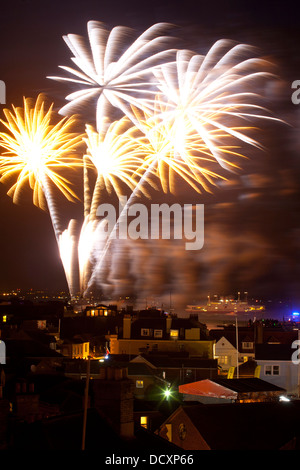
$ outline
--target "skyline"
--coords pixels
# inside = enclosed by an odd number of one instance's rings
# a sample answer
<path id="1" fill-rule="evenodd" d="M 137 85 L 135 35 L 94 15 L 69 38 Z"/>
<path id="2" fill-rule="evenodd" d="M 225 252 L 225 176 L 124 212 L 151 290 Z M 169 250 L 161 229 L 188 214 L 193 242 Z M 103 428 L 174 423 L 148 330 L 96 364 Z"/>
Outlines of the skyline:
<path id="1" fill-rule="evenodd" d="M 47 79 L 47 75 L 56 74 L 60 63 L 65 63 L 68 55 L 61 36 L 71 32 L 84 34 L 87 20 L 93 19 L 103 21 L 112 25 L 123 24 L 141 28 L 158 21 L 177 21 L 184 31 L 193 31 L 194 42 L 200 44 L 205 53 L 216 37 L 223 38 L 226 29 L 226 35 L 256 45 L 264 45 L 262 52 L 268 56 L 272 54 L 277 64 L 282 82 L 278 100 L 274 103 L 271 89 L 269 101 L 282 118 L 288 118 L 290 125 L 281 132 L 275 131 L 270 137 L 268 154 L 259 161 L 251 161 L 247 171 L 260 177 L 251 178 L 246 173 L 242 180 L 232 181 L 230 189 L 219 188 L 217 193 L 200 198 L 207 211 L 205 245 L 196 262 L 189 258 L 185 273 L 186 297 L 192 296 L 199 286 L 204 296 L 210 290 L 226 294 L 238 290 L 251 292 L 255 295 L 272 294 L 296 296 L 298 290 L 299 260 L 299 203 L 298 158 L 299 142 L 297 132 L 299 110 L 291 101 L 291 82 L 299 78 L 297 71 L 296 43 L 291 51 L 289 46 L 293 43 L 291 26 L 296 23 L 296 12 L 288 13 L 282 4 L 285 15 L 279 16 L 279 10 L 270 12 L 267 7 L 261 19 L 245 11 L 245 16 L 231 9 L 232 26 L 226 25 L 226 15 L 223 21 L 207 22 L 208 12 L 202 19 L 203 23 L 191 23 L 192 10 L 185 9 L 186 18 L 181 16 L 182 10 L 177 3 L 170 8 L 164 4 L 145 11 L 130 2 L 125 16 L 120 9 L 105 10 L 95 17 L 97 2 L 72 2 L 73 8 L 67 9 L 68 1 L 61 5 L 59 20 L 53 23 L 53 13 L 39 10 L 37 1 L 14 2 L 1 12 L 7 22 L 1 32 L 1 48 L 3 52 L 3 72 L 0 79 L 5 81 L 7 94 L 6 106 L 1 105 L 0 110 L 20 103 L 24 95 L 34 98 L 42 91 L 54 102 L 58 109 L 64 103 L 65 89 Z M 6 193 L 6 187 L 0 186 L 0 217 L 2 221 L 1 240 L 1 266 L 0 285 L 4 288 L 44 288 L 50 286 L 64 289 L 66 283 L 49 217 L 33 206 L 29 198 L 16 207 Z M 173 259 L 170 252 L 168 261 L 176 269 L 182 269 L 182 258 Z M 9 22 L 16 19 L 16 34 L 12 37 L 7 35 Z M 265 32 L 266 36 L 255 34 L 265 20 L 270 30 Z M 270 31 L 284 31 L 290 25 L 289 39 L 281 32 L 275 37 Z M 197 26 L 205 24 L 205 34 L 201 31 L 199 41 L 196 35 Z M 85 8 L 85 14 L 79 15 L 74 6 Z M 141 266 L 136 259 L 135 266 L 137 277 Z M 16 4 L 22 5 L 18 13 L 14 13 Z M 76 213 L 77 207 L 71 205 L 67 208 Z M 21 15 L 25 15 L 23 31 L 21 25 Z M 144 263 L 151 263 L 151 258 L 144 258 Z M 168 280 L 168 271 L 165 278 L 160 277 L 159 281 Z M 151 287 L 151 280 L 145 276 L 145 280 Z M 124 293 L 131 284 L 121 288 Z M 199 285 L 195 284 L 195 277 L 200 280 Z M 191 195 L 193 202 L 200 201 Z M 135 7 L 136 15 L 130 15 Z M 239 24 L 245 26 L 236 31 Z M 22 47 L 17 46 L 23 38 Z M 237 252 L 242 255 L 236 260 Z M 158 286 L 155 280 L 153 290 Z M 289 50 L 290 57 L 284 55 Z"/>

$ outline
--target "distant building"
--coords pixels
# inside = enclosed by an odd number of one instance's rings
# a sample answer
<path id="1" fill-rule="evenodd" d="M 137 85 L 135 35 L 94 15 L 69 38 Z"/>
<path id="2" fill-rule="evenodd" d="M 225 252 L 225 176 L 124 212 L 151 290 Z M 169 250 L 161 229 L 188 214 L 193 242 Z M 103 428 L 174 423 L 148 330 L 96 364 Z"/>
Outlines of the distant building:
<path id="1" fill-rule="evenodd" d="M 221 328 L 210 330 L 209 334 L 210 338 L 215 340 L 214 351 L 214 358 L 218 360 L 218 364 L 220 368 L 220 372 L 227 373 L 231 368 L 235 368 L 248 361 L 255 359 L 257 347 L 262 344 L 285 344 L 290 345 L 297 337 L 297 331 L 290 330 L 286 330 L 279 325 L 275 327 L 271 324 L 266 324 L 259 321 L 247 327 L 240 327 L 236 330 L 235 326 Z M 236 343 L 238 338 L 238 347 Z"/>
<path id="2" fill-rule="evenodd" d="M 217 361 L 212 359 L 205 359 L 197 357 L 191 358 L 187 356 L 177 355 L 173 356 L 170 354 L 148 354 L 150 355 L 141 354 L 132 359 L 132 363 L 143 363 L 149 366 L 154 371 L 156 375 L 160 377 L 168 383 L 175 385 L 187 383 L 193 380 L 198 380 L 206 378 L 215 378 L 218 374 Z"/>
<path id="3" fill-rule="evenodd" d="M 87 306 L 85 310 L 85 316 L 89 317 L 106 316 L 116 315 L 117 313 L 117 307 L 113 305 L 108 305 L 110 306 L 99 304 L 101 305 L 93 306 Z"/>
<path id="4" fill-rule="evenodd" d="M 292 355 L 294 351 L 291 347 L 291 344 L 261 344 L 256 346 L 256 351 L 255 358 L 256 362 L 260 368 L 260 378 L 280 387 L 284 387 L 289 395 L 299 396 L 300 388 L 300 365 L 293 363 L 292 359 Z"/>
<path id="5" fill-rule="evenodd" d="M 206 358 L 213 358 L 213 346 L 214 340 L 208 338 L 205 327 L 193 318 L 187 319 L 170 316 L 155 312 L 154 316 L 150 311 L 147 315 L 135 318 L 130 315 L 124 315 L 122 327 L 118 333 L 106 336 L 110 342 L 110 352 L 113 354 L 124 354 L 135 355 L 152 352 L 158 353 L 165 352 L 173 353 L 177 352 L 186 353 L 191 356 L 196 356 Z"/>
<path id="6" fill-rule="evenodd" d="M 89 355 L 90 345 L 89 341 L 86 341 L 80 338 L 73 338 L 73 340 L 72 341 L 68 340 L 63 341 L 59 348 L 61 354 L 66 357 L 74 359 L 87 359 Z"/>

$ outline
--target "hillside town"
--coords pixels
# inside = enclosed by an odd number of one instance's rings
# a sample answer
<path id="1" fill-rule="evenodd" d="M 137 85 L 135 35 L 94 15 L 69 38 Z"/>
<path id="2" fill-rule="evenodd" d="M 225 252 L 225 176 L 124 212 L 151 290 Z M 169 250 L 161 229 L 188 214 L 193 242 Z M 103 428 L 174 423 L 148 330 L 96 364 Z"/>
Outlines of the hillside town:
<path id="1" fill-rule="evenodd" d="M 153 452 L 172 453 L 187 450 L 299 450 L 300 380 L 298 355 L 299 343 L 299 323 L 267 319 L 255 320 L 241 325 L 237 322 L 210 329 L 194 313 L 184 318 L 157 308 L 134 309 L 128 306 L 120 309 L 115 305 L 98 304 L 86 306 L 79 311 L 64 300 L 25 300 L 14 296 L 0 301 L 0 372 L 0 449 L 95 450 L 101 448 L 108 452 L 114 449 L 131 451 L 152 449 Z"/>

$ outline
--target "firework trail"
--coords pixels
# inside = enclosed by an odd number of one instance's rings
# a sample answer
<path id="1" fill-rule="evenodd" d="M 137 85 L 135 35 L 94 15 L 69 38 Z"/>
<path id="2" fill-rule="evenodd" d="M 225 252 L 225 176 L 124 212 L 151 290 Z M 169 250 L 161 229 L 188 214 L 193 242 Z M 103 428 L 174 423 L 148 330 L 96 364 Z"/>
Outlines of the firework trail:
<path id="1" fill-rule="evenodd" d="M 131 122 L 126 116 L 121 119 L 110 124 L 105 134 L 100 134 L 89 125 L 86 126 L 86 137 L 83 139 L 86 144 L 86 153 L 84 156 L 85 160 L 89 160 L 92 168 L 96 171 L 96 180 L 92 197 L 89 203 L 89 210 L 86 208 L 86 215 L 80 236 L 79 249 L 79 262 L 81 278 L 86 280 L 81 281 L 81 286 L 86 285 L 87 271 L 91 258 L 95 258 L 95 252 L 99 253 L 99 248 L 103 243 L 103 232 L 102 227 L 104 220 L 100 227 L 97 216 L 97 212 L 101 199 L 101 192 L 104 188 L 110 195 L 113 190 L 120 200 L 124 191 L 123 187 L 128 186 L 132 192 L 136 186 L 137 182 L 133 177 L 137 170 L 143 163 L 142 157 L 136 144 L 138 140 L 137 134 L 139 131 Z M 89 192 L 89 181 L 86 177 L 85 184 L 85 193 Z"/>
<path id="2" fill-rule="evenodd" d="M 39 95 L 35 103 L 30 99 L 24 97 L 24 108 L 13 107 L 13 112 L 4 110 L 7 121 L 0 121 L 10 133 L 0 132 L 0 147 L 7 150 L 0 155 L 0 182 L 5 183 L 17 179 L 8 191 L 8 195 L 12 197 L 14 202 L 19 201 L 21 189 L 28 183 L 33 191 L 33 203 L 45 211 L 48 207 L 56 238 L 63 259 L 66 259 L 61 250 L 61 241 L 65 247 L 65 235 L 61 239 L 63 232 L 58 209 L 54 195 L 53 188 L 57 188 L 70 201 L 77 199 L 75 192 L 71 189 L 69 181 L 57 172 L 62 170 L 71 169 L 82 166 L 81 159 L 76 156 L 79 144 L 82 140 L 82 135 L 70 131 L 75 123 L 74 117 L 61 119 L 56 125 L 51 123 L 53 116 L 53 104 L 46 110 L 42 95 Z M 67 278 L 69 269 L 64 265 Z"/>

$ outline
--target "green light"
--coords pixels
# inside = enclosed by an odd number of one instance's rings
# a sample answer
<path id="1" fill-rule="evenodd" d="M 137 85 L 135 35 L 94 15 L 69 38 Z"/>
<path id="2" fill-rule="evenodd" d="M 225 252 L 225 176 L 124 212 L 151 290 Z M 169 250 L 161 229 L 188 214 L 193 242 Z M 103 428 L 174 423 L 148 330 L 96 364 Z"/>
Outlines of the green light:
<path id="1" fill-rule="evenodd" d="M 168 389 L 164 391 L 164 394 L 167 399 L 171 396 L 171 392 L 170 389 Z"/>

